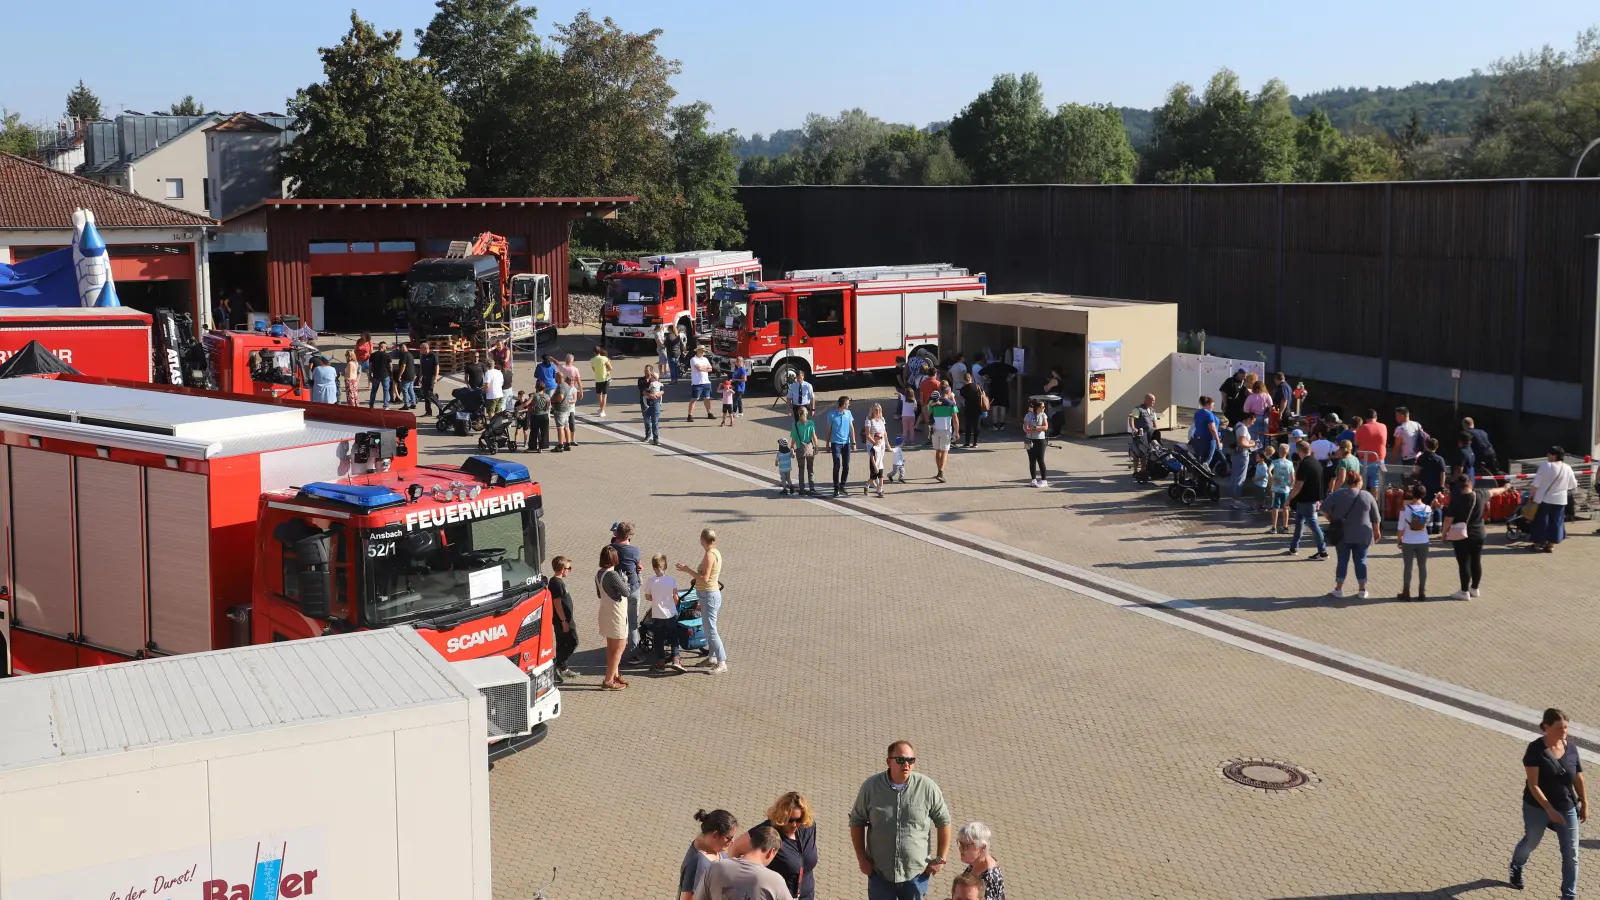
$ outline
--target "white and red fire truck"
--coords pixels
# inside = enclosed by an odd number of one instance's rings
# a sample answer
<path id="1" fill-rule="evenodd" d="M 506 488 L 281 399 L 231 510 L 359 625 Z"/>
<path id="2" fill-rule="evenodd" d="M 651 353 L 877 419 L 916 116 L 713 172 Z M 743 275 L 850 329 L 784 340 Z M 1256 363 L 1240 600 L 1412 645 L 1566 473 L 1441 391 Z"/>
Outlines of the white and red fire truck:
<path id="1" fill-rule="evenodd" d="M 152 316 L 127 307 L 66 307 L 62 308 L 0 308 L 0 364 L 35 339 L 64 363 L 86 375 L 135 381 L 150 382 L 152 371 Z"/>
<path id="2" fill-rule="evenodd" d="M 714 295 L 722 287 L 743 285 L 761 278 L 761 262 L 748 251 L 724 251 L 702 250 L 639 258 L 639 270 L 615 273 L 605 278 L 606 298 L 602 313 L 604 336 L 609 339 L 651 339 L 658 323 L 674 328 L 684 337 L 706 333 Z"/>
<path id="3" fill-rule="evenodd" d="M 190 389 L 69 376 L 0 379 L 0 663 L 0 674 L 48 671 L 409 624 L 449 661 L 507 657 L 526 675 L 526 706 L 516 711 L 532 728 L 559 715 L 550 596 L 539 569 L 545 554 L 542 495 L 524 465 L 491 457 L 470 457 L 461 466 L 417 465 L 411 414 L 262 398 L 224 398 Z"/>
<path id="4" fill-rule="evenodd" d="M 782 393 L 800 371 L 811 377 L 894 368 L 897 357 L 920 355 L 936 361 L 939 349 L 939 302 L 985 294 L 986 276 L 945 264 L 790 271 L 785 279 L 722 289 L 719 293 L 711 347 L 721 367 L 727 367 L 736 356 L 748 359 L 754 374 L 771 374 L 774 389 Z"/>

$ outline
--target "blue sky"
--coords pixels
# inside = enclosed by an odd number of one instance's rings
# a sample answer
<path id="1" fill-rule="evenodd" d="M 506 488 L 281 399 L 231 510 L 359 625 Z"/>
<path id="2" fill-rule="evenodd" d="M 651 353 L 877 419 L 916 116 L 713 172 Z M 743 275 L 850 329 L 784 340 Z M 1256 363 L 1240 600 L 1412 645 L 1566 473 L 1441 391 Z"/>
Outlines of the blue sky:
<path id="1" fill-rule="evenodd" d="M 830 113 L 857 105 L 887 120 L 919 124 L 951 117 L 999 72 L 1036 71 L 1052 105 L 1071 101 L 1152 107 L 1175 81 L 1202 83 L 1221 66 L 1232 67 L 1252 89 L 1268 78 L 1281 77 L 1296 94 L 1337 86 L 1395 85 L 1462 75 L 1495 59 L 1547 43 L 1566 50 L 1579 30 L 1600 22 L 1600 7 L 1571 0 L 1421 2 L 1352 0 L 1338 5 L 1230 0 L 1103 3 L 922 0 L 809 0 L 805 3 L 716 0 L 615 0 L 605 5 L 557 0 L 537 3 L 541 33 L 585 7 L 634 31 L 662 27 L 661 49 L 684 64 L 675 85 L 681 99 L 711 102 L 717 125 L 746 133 L 799 125 L 807 111 Z M 316 48 L 336 41 L 347 27 L 348 5 L 320 0 L 168 0 L 160 5 L 78 0 L 70 4 L 14 0 L 3 15 L 6 50 L 0 57 L 0 104 L 34 122 L 59 117 L 66 93 L 81 77 L 99 94 L 109 114 L 121 109 L 153 111 L 191 93 L 212 109 L 280 112 L 294 89 L 321 78 Z M 358 6 L 363 17 L 386 29 L 424 27 L 434 11 L 432 0 L 384 0 Z"/>

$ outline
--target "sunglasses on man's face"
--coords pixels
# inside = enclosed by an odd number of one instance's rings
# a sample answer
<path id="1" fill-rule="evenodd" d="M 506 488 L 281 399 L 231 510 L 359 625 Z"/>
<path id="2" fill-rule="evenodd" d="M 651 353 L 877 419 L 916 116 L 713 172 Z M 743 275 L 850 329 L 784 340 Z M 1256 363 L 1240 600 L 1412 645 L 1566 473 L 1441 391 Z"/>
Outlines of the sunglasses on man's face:
<path id="1" fill-rule="evenodd" d="M 898 763 L 904 765 L 913 765 L 917 762 L 917 757 L 896 756 L 890 758 L 892 762 Z"/>

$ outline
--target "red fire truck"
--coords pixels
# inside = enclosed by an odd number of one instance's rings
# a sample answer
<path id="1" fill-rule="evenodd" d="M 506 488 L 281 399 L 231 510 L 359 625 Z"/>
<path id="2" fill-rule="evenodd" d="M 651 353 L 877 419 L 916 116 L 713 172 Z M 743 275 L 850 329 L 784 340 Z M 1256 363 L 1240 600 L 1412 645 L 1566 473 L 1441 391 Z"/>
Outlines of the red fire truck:
<path id="1" fill-rule="evenodd" d="M 703 250 L 639 258 L 639 270 L 612 274 L 606 278 L 606 300 L 602 312 L 604 336 L 609 339 L 652 339 L 656 324 L 664 324 L 675 329 L 686 338 L 693 333 L 703 334 L 708 326 L 713 294 L 722 287 L 743 285 L 761 278 L 761 263 L 748 251 L 723 251 Z"/>
<path id="2" fill-rule="evenodd" d="M 749 359 L 754 374 L 770 373 L 775 391 L 784 392 L 800 371 L 811 377 L 894 368 L 897 356 L 938 358 L 940 301 L 985 294 L 986 276 L 944 264 L 914 266 L 883 266 L 852 269 L 791 271 L 784 280 L 723 288 L 719 293 L 711 348 L 724 368 L 737 356 Z"/>
<path id="3" fill-rule="evenodd" d="M 64 307 L 60 308 L 0 308 L 0 364 L 35 339 L 64 363 L 87 375 L 136 381 L 150 381 L 152 368 L 151 319 L 149 314 L 125 307 Z"/>
<path id="4" fill-rule="evenodd" d="M 525 675 L 526 704 L 510 710 L 532 729 L 561 713 L 554 677 L 550 596 L 539 570 L 546 549 L 541 491 L 521 463 L 473 456 L 460 466 L 418 465 L 408 441 L 416 427 L 412 415 L 260 398 L 221 398 L 190 389 L 63 377 L 0 379 L 0 663 L 0 673 L 39 672 L 408 624 L 450 661 L 507 656 Z"/>

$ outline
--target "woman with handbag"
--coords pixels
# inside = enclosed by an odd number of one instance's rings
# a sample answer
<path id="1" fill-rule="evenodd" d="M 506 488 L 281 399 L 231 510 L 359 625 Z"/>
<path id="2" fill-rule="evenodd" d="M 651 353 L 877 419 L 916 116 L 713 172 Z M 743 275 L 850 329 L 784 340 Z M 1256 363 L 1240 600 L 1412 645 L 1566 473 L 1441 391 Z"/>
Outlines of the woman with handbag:
<path id="1" fill-rule="evenodd" d="M 599 601 L 599 632 L 605 640 L 606 673 L 601 685 L 601 690 L 622 690 L 630 685 L 620 674 L 620 664 L 628 636 L 628 609 L 629 585 L 623 574 L 617 570 L 620 558 L 616 547 L 608 544 L 600 553 L 598 570 L 595 577 L 596 594 Z"/>
<path id="2" fill-rule="evenodd" d="M 795 460 L 795 475 L 798 492 L 816 495 L 814 469 L 816 449 L 816 439 L 815 424 L 811 421 L 808 408 L 799 405 L 795 410 L 796 419 L 791 429 L 790 438 Z"/>
<path id="3" fill-rule="evenodd" d="M 1367 599 L 1367 555 L 1369 548 L 1381 539 L 1380 527 L 1381 517 L 1376 500 L 1362 488 L 1362 479 L 1359 473 L 1345 471 L 1341 486 L 1322 503 L 1322 511 L 1329 521 L 1327 541 L 1335 546 L 1337 555 L 1336 584 L 1329 596 L 1336 598 L 1344 598 L 1343 586 L 1352 560 L 1358 584 L 1358 598 Z"/>
<path id="4" fill-rule="evenodd" d="M 1533 479 L 1532 499 L 1538 506 L 1532 521 L 1530 549 L 1547 553 L 1553 552 L 1553 547 L 1564 539 L 1564 522 L 1569 493 L 1577 487 L 1576 476 L 1571 466 L 1564 461 L 1565 453 L 1561 446 L 1552 446 L 1547 453 L 1547 459 L 1538 469 Z"/>
<path id="5" fill-rule="evenodd" d="M 1445 510 L 1442 525 L 1444 540 L 1451 545 L 1457 561 L 1461 589 L 1451 595 L 1452 599 L 1463 600 L 1479 598 L 1482 573 L 1481 555 L 1486 535 L 1485 514 L 1493 497 L 1506 491 L 1506 487 L 1487 489 L 1475 489 L 1473 479 L 1463 474 L 1456 476 L 1452 484 L 1451 498 Z"/>

